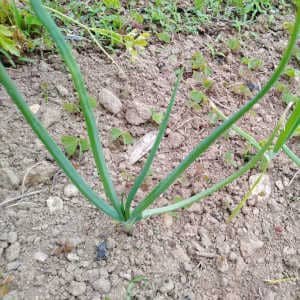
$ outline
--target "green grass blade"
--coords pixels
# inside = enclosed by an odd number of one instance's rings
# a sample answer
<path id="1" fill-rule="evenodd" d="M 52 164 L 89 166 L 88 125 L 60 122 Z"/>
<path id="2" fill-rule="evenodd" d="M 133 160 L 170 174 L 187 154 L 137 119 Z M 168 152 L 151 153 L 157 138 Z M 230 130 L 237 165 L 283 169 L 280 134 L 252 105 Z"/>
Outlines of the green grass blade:
<path id="1" fill-rule="evenodd" d="M 175 102 L 176 95 L 178 90 L 179 84 L 182 78 L 183 70 L 181 69 L 177 75 L 177 79 L 174 86 L 170 101 L 166 110 L 163 120 L 160 125 L 158 133 L 154 144 L 145 163 L 145 164 L 139 175 L 136 179 L 128 195 L 125 206 L 125 214 L 127 218 L 129 217 L 131 204 L 139 188 L 147 175 L 152 163 L 160 144 L 160 143 L 164 136 L 169 120 L 172 108 Z"/>
<path id="2" fill-rule="evenodd" d="M 280 150 L 287 140 L 289 139 L 300 123 L 300 101 L 297 101 L 295 105 L 295 108 L 288 119 L 286 123 L 285 127 L 281 132 L 275 145 L 273 151 L 276 153 Z"/>
<path id="3" fill-rule="evenodd" d="M 116 193 L 107 168 L 101 143 L 100 144 L 99 134 L 96 127 L 96 123 L 94 117 L 89 101 L 89 97 L 79 68 L 72 54 L 70 47 L 66 42 L 62 34 L 39 0 L 30 0 L 30 2 L 34 11 L 41 22 L 46 28 L 57 46 L 59 51 L 69 70 L 72 76 L 75 87 L 79 96 L 81 108 L 85 119 L 89 138 L 96 165 L 107 197 L 109 198 L 112 204 L 118 212 L 121 218 L 123 215 L 121 209 L 121 204 Z"/>
<path id="4" fill-rule="evenodd" d="M 286 155 L 300 168 L 300 159 L 288 146 L 284 145 L 283 144 L 282 148 Z"/>
<path id="5" fill-rule="evenodd" d="M 272 87 L 284 70 L 291 56 L 296 41 L 300 26 L 300 9 L 298 8 L 296 16 L 294 28 L 289 41 L 288 45 L 278 66 L 267 83 L 265 85 L 258 93 L 255 97 L 248 102 L 234 114 L 226 120 L 206 138 L 196 146 L 184 160 L 163 180 L 154 188 L 134 210 L 132 213 L 132 219 L 139 218 L 143 211 L 155 201 L 155 199 L 161 195 L 201 154 L 207 150 L 210 145 L 214 142 L 256 104 Z"/>
<path id="6" fill-rule="evenodd" d="M 228 177 L 221 181 L 215 184 L 211 187 L 189 198 L 178 202 L 174 204 L 159 208 L 149 209 L 142 212 L 141 218 L 146 218 L 151 216 L 169 212 L 188 206 L 205 198 L 211 195 L 217 191 L 231 183 L 235 180 L 243 175 L 256 165 L 264 156 L 266 152 L 271 145 L 278 131 L 279 125 L 277 125 L 265 144 L 249 162 L 243 166 L 237 171 Z"/>
<path id="7" fill-rule="evenodd" d="M 52 139 L 47 131 L 40 122 L 34 115 L 31 111 L 23 97 L 18 91 L 17 88 L 9 77 L 5 69 L 0 62 L 0 82 L 4 87 L 10 96 L 25 118 L 28 123 L 36 134 L 46 147 L 57 163 L 60 167 L 84 196 L 92 203 L 98 208 L 111 217 L 116 220 L 122 221 L 121 220 L 115 209 L 110 206 L 89 187 L 63 153 L 56 143 Z"/>

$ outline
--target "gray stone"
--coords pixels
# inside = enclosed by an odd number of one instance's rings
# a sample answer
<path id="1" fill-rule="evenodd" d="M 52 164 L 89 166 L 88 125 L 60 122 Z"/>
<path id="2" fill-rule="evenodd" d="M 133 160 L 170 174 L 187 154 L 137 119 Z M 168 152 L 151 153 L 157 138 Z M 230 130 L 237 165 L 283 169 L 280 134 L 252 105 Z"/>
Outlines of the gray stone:
<path id="1" fill-rule="evenodd" d="M 171 146 L 172 149 L 175 149 L 179 147 L 184 142 L 185 138 L 183 135 L 177 132 L 171 132 L 168 137 L 168 141 L 170 146 Z"/>
<path id="2" fill-rule="evenodd" d="M 107 279 L 101 278 L 92 283 L 92 285 L 95 291 L 98 291 L 100 293 L 105 294 L 110 292 L 111 288 L 111 284 L 109 280 Z"/>
<path id="3" fill-rule="evenodd" d="M 110 237 L 108 237 L 106 241 L 106 246 L 108 250 L 110 250 L 116 247 L 117 244 L 116 243 L 114 239 Z"/>
<path id="4" fill-rule="evenodd" d="M 39 66 L 40 71 L 43 72 L 48 72 L 50 68 L 49 64 L 45 63 L 47 62 L 41 61 L 40 65 Z"/>
<path id="5" fill-rule="evenodd" d="M 104 88 L 100 91 L 98 99 L 99 101 L 105 109 L 114 114 L 115 114 L 119 113 L 122 109 L 122 104 L 119 98 L 115 95 L 109 90 L 105 88 Z"/>
<path id="6" fill-rule="evenodd" d="M 69 92 L 68 89 L 61 85 L 57 85 L 56 88 L 60 96 L 65 97 L 69 96 Z"/>
<path id="7" fill-rule="evenodd" d="M 90 269 L 92 270 L 88 270 L 86 273 L 86 276 L 88 280 L 90 283 L 94 282 L 100 277 L 99 274 L 99 270 L 97 269 Z"/>
<path id="8" fill-rule="evenodd" d="M 6 267 L 7 271 L 8 272 L 13 271 L 18 269 L 21 265 L 20 261 L 17 260 L 9 263 L 8 263 Z"/>
<path id="9" fill-rule="evenodd" d="M 209 248 L 212 244 L 212 243 L 209 236 L 208 231 L 202 227 L 198 231 L 199 236 L 200 234 L 201 239 L 201 243 L 205 248 Z"/>
<path id="10" fill-rule="evenodd" d="M 35 255 L 33 256 L 35 260 L 41 262 L 45 262 L 47 260 L 48 256 L 47 254 L 41 251 L 39 251 L 33 254 Z"/>
<path id="11" fill-rule="evenodd" d="M 21 243 L 17 242 L 8 247 L 5 252 L 5 256 L 7 260 L 8 261 L 10 262 L 15 260 L 19 258 L 20 250 L 20 244 Z"/>
<path id="12" fill-rule="evenodd" d="M 151 118 L 151 108 L 146 104 L 139 102 L 134 102 L 126 111 L 125 117 L 127 121 L 127 122 L 133 125 L 139 125 L 144 123 L 150 120 Z"/>
<path id="13" fill-rule="evenodd" d="M 245 238 L 241 240 L 240 241 L 240 250 L 243 257 L 246 258 L 251 256 L 256 253 L 256 251 L 263 247 L 264 245 L 264 243 L 263 242 L 259 240 L 255 240 L 250 238 Z"/>
<path id="14" fill-rule="evenodd" d="M 17 232 L 9 232 L 7 236 L 7 241 L 12 244 L 13 243 L 17 241 L 18 237 Z"/>
<path id="15" fill-rule="evenodd" d="M 53 212 L 59 211 L 63 209 L 63 200 L 60 198 L 56 196 L 52 196 L 47 199 L 47 205 L 50 211 L 50 213 L 55 213 Z"/>
<path id="16" fill-rule="evenodd" d="M 227 260 L 228 259 L 224 256 L 219 256 L 218 258 L 217 256 L 216 263 L 217 269 L 221 272 L 225 273 L 226 272 L 229 270 L 229 266 Z"/>
<path id="17" fill-rule="evenodd" d="M 284 186 L 281 180 L 277 180 L 275 183 L 276 187 L 281 191 L 284 190 Z"/>
<path id="18" fill-rule="evenodd" d="M 61 112 L 59 108 L 55 105 L 49 105 L 49 103 L 43 113 L 42 117 L 42 121 L 45 127 L 48 128 L 57 123 L 61 120 Z"/>
<path id="19" fill-rule="evenodd" d="M 12 188 L 16 188 L 19 186 L 20 182 L 20 180 L 18 176 L 12 169 L 8 168 L 1 168 L 0 171 L 0 188 L 4 188 L 8 189 L 12 187 Z"/>
<path id="20" fill-rule="evenodd" d="M 72 281 L 70 285 L 69 291 L 72 295 L 76 297 L 76 296 L 80 296 L 84 294 L 86 290 L 86 284 L 83 282 Z"/>
<path id="21" fill-rule="evenodd" d="M 164 294 L 167 293 L 171 292 L 174 288 L 175 287 L 174 282 L 170 279 L 166 279 L 168 280 L 164 281 L 162 285 L 159 290 L 160 290 L 160 292 Z"/>
<path id="22" fill-rule="evenodd" d="M 80 259 L 78 255 L 72 252 L 70 254 L 69 252 L 66 256 L 68 260 L 68 261 L 72 262 L 79 261 Z"/>
<path id="23" fill-rule="evenodd" d="M 0 234 L 0 241 L 7 241 L 8 239 L 8 234 L 5 232 L 1 233 Z"/>
<path id="24" fill-rule="evenodd" d="M 250 199 L 254 197 L 257 197 L 257 200 L 262 201 L 260 200 L 265 200 L 269 198 L 271 194 L 271 180 L 268 174 L 263 174 L 261 179 L 252 192 Z M 249 181 L 250 186 L 252 186 L 254 184 L 261 174 L 259 174 L 261 173 L 250 176 Z"/>
<path id="25" fill-rule="evenodd" d="M 67 184 L 64 188 L 64 195 L 69 198 L 76 197 L 77 195 L 78 197 L 79 191 L 75 185 L 71 184 Z"/>
<path id="26" fill-rule="evenodd" d="M 26 179 L 25 183 L 30 186 L 39 185 L 37 184 L 45 183 L 51 180 L 55 173 L 57 169 L 57 167 L 52 164 L 45 161 L 42 162 L 42 163 L 31 169 L 26 178 Z"/>
<path id="27" fill-rule="evenodd" d="M 136 163 L 138 161 L 150 151 L 153 146 L 158 132 L 156 131 L 151 131 L 146 134 L 135 143 L 128 151 L 129 163 L 132 165 Z"/>

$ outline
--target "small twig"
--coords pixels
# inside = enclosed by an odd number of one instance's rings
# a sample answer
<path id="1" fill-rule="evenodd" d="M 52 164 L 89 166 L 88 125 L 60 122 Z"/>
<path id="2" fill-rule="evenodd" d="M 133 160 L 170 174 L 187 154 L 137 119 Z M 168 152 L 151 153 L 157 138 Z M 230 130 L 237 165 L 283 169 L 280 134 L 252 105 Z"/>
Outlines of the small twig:
<path id="1" fill-rule="evenodd" d="M 38 194 L 46 190 L 47 189 L 41 189 L 43 190 L 39 190 L 31 192 L 24 194 L 22 194 L 13 198 L 6 200 L 0 203 L 0 207 L 5 205 L 6 204 L 22 199 L 28 197 Z"/>
<path id="2" fill-rule="evenodd" d="M 300 170 L 298 170 L 294 175 L 290 181 L 287 186 L 288 187 L 292 184 L 296 177 L 300 174 Z"/>
<path id="3" fill-rule="evenodd" d="M 26 171 L 22 181 L 21 191 L 21 195 L 23 195 L 25 190 L 25 184 L 27 177 L 34 168 L 41 164 L 41 162 L 39 162 L 35 164 L 34 165 L 27 169 L 27 171 Z"/>

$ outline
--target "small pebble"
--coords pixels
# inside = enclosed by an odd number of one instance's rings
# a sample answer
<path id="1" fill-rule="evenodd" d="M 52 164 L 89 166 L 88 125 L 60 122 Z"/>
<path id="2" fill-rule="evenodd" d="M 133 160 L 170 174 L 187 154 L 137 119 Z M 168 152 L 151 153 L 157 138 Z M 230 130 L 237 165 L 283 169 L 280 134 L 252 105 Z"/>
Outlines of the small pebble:
<path id="1" fill-rule="evenodd" d="M 84 294 L 86 290 L 86 284 L 83 282 L 72 281 L 70 285 L 70 292 L 73 296 L 77 297 L 75 296 L 80 296 Z"/>
<path id="2" fill-rule="evenodd" d="M 69 184 L 64 187 L 64 195 L 69 198 L 76 197 L 79 193 L 79 191 L 76 186 L 72 184 Z"/>
<path id="3" fill-rule="evenodd" d="M 122 109 L 122 103 L 119 98 L 115 95 L 109 90 L 105 88 L 104 88 L 100 91 L 98 99 L 99 101 L 105 109 L 114 114 L 115 114 L 119 113 Z"/>
<path id="4" fill-rule="evenodd" d="M 13 244 L 12 244 L 6 249 L 5 254 L 7 261 L 11 262 L 19 258 L 20 250 L 20 244 L 21 243 L 17 242 Z"/>
<path id="5" fill-rule="evenodd" d="M 96 250 L 96 260 L 106 260 L 108 257 L 108 253 L 107 248 L 106 241 L 105 241 L 101 242 L 101 243 L 97 245 Z"/>
<path id="6" fill-rule="evenodd" d="M 47 205 L 51 214 L 57 211 L 59 211 L 63 209 L 63 203 L 62 199 L 56 196 L 52 196 L 47 199 Z"/>
<path id="7" fill-rule="evenodd" d="M 160 292 L 164 294 L 167 293 L 171 292 L 174 288 L 175 287 L 174 283 L 171 279 L 167 279 L 162 285 L 159 290 L 160 290 Z"/>
<path id="8" fill-rule="evenodd" d="M 37 261 L 41 262 L 45 262 L 47 260 L 48 256 L 46 253 L 39 251 L 35 253 L 34 254 L 34 259 Z"/>
<path id="9" fill-rule="evenodd" d="M 12 244 L 12 243 L 16 242 L 18 237 L 17 232 L 9 232 L 7 237 L 7 241 Z"/>
<path id="10" fill-rule="evenodd" d="M 56 88 L 60 96 L 65 97 L 69 96 L 69 91 L 65 87 L 61 85 L 57 85 Z"/>
<path id="11" fill-rule="evenodd" d="M 110 292 L 111 288 L 111 284 L 109 280 L 101 278 L 92 283 L 94 290 L 100 293 L 104 293 L 105 294 Z"/>

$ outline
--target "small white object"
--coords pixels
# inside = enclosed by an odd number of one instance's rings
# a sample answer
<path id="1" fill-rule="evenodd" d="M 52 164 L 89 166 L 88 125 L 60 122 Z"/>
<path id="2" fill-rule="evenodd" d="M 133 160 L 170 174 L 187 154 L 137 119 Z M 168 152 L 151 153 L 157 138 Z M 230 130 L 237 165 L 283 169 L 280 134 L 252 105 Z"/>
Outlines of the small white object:
<path id="1" fill-rule="evenodd" d="M 79 193 L 79 191 L 76 186 L 72 184 L 69 184 L 64 187 L 64 195 L 69 198 L 71 198 L 77 196 Z"/>
<path id="2" fill-rule="evenodd" d="M 63 209 L 63 203 L 62 199 L 56 196 L 52 196 L 54 197 L 49 197 L 47 200 L 47 205 L 50 211 L 50 213 L 54 213 L 55 212 Z"/>
<path id="3" fill-rule="evenodd" d="M 30 106 L 30 110 L 31 110 L 33 114 L 37 114 L 38 110 L 39 112 L 40 106 L 39 104 L 34 104 Z"/>
<path id="4" fill-rule="evenodd" d="M 136 163 L 138 161 L 145 155 L 150 151 L 153 146 L 158 132 L 156 131 L 151 131 L 145 135 L 135 143 L 131 149 L 129 149 L 129 163 L 132 165 Z"/>
<path id="5" fill-rule="evenodd" d="M 34 259 L 37 261 L 41 262 L 45 262 L 47 260 L 48 256 L 48 255 L 43 252 L 39 251 L 34 254 Z"/>

